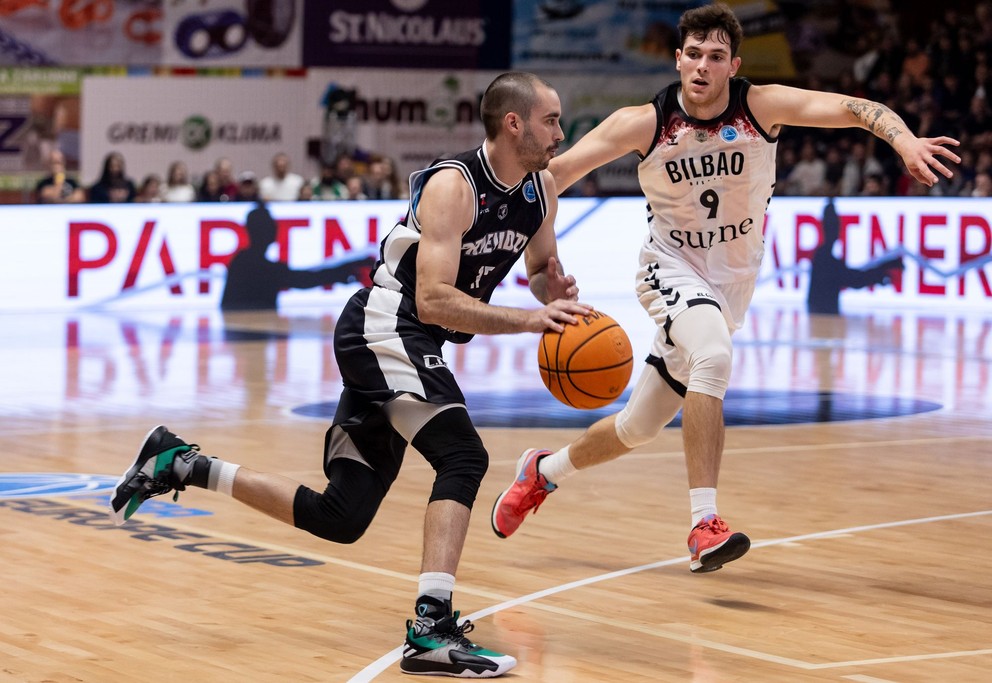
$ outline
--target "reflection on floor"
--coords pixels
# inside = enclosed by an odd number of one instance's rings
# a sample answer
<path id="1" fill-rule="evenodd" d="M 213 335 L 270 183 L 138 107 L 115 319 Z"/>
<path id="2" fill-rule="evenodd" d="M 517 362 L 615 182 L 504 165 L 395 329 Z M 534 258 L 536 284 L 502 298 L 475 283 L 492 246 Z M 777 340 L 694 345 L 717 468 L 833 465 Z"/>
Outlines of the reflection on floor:
<path id="1" fill-rule="evenodd" d="M 0 407 L 7 413 L 42 409 L 56 411 L 78 401 L 124 411 L 146 411 L 177 401 L 200 401 L 221 395 L 233 407 L 249 385 L 265 384 L 265 402 L 299 416 L 326 420 L 332 415 L 341 385 L 331 343 L 335 317 L 326 311 L 300 310 L 225 316 L 216 311 L 7 315 L 0 338 L 7 359 L 7 377 L 0 387 Z M 878 312 L 854 316 L 808 316 L 799 308 L 758 306 L 751 310 L 744 328 L 735 337 L 734 374 L 726 403 L 727 425 L 752 425 L 855 420 L 906 415 L 943 409 L 987 414 L 991 406 L 992 321 L 981 316 L 938 312 Z M 537 371 L 536 334 L 478 337 L 467 345 L 447 345 L 446 360 L 458 377 L 479 426 L 520 427 L 582 427 L 617 409 L 621 402 L 595 411 L 579 411 L 557 403 L 542 385 Z M 610 310 L 630 334 L 637 358 L 644 358 L 654 329 L 639 308 L 615 303 Z M 304 387 L 314 400 L 300 403 L 300 388 Z"/>

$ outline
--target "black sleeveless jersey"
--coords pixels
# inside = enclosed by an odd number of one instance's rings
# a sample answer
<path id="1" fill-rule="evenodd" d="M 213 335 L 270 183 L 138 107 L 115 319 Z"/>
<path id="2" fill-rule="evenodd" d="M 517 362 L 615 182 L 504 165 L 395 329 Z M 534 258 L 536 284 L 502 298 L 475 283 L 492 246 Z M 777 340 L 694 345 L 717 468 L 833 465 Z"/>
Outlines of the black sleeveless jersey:
<path id="1" fill-rule="evenodd" d="M 547 216 L 548 204 L 545 189 L 539 172 L 528 173 L 517 185 L 509 186 L 497 179 L 483 146 L 457 155 L 437 159 L 427 168 L 416 172 L 410 176 L 410 204 L 407 214 L 382 241 L 378 260 L 372 271 L 373 285 L 400 292 L 404 295 L 401 313 L 416 317 L 415 293 L 416 281 L 416 262 L 421 232 L 416 210 L 426 183 L 439 169 L 452 168 L 458 170 L 470 185 L 476 198 L 475 216 L 471 226 L 462 235 L 458 270 L 455 285 L 457 289 L 478 300 L 488 302 L 496 288 L 507 275 Z M 462 343 L 469 341 L 474 335 L 431 325 L 427 326 L 436 339 Z"/>

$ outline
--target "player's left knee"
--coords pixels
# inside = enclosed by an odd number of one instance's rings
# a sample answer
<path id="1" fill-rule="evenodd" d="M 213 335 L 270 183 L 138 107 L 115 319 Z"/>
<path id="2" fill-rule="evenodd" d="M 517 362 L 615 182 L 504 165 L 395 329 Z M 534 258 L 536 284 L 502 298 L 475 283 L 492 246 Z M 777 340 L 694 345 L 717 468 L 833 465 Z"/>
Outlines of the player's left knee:
<path id="1" fill-rule="evenodd" d="M 732 348 L 729 336 L 717 335 L 716 337 L 694 348 L 688 357 L 689 373 L 688 390 L 723 398 L 727 390 L 732 369 Z"/>
<path id="2" fill-rule="evenodd" d="M 463 504 L 471 510 L 483 478 L 488 468 L 489 456 L 465 408 L 458 407 L 445 410 L 437 414 L 421 428 L 411 443 L 427 460 L 436 472 L 435 480 L 430 500 L 452 500 Z"/>

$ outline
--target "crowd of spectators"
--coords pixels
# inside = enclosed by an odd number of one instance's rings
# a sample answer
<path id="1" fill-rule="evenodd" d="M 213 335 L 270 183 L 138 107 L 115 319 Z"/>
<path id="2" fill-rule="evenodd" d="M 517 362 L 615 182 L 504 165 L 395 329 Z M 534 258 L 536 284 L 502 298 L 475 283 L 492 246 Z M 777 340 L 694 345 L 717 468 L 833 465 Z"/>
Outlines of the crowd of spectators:
<path id="1" fill-rule="evenodd" d="M 195 202 L 402 199 L 408 197 L 406 184 L 400 181 L 392 158 L 375 154 L 360 162 L 343 153 L 330 162 L 322 163 L 319 175 L 309 180 L 291 170 L 291 157 L 282 151 L 273 156 L 270 172 L 260 177 L 252 170 L 236 172 L 230 159 L 221 158 L 197 180 L 192 178 L 185 162 L 177 161 L 170 164 L 164 178 L 152 172 L 137 182 L 128 175 L 124 157 L 118 152 L 111 152 L 105 157 L 100 177 L 88 188 L 66 172 L 65 159 L 61 151 L 54 149 L 48 158 L 49 173 L 36 184 L 34 195 L 35 203 Z"/>
<path id="2" fill-rule="evenodd" d="M 896 13 L 873 11 L 835 18 L 835 40 L 842 67 L 827 77 L 802 63 L 802 42 L 808 43 L 810 54 L 824 47 L 808 27 L 793 48 L 800 70 L 808 75 L 795 85 L 867 98 L 882 103 L 900 115 L 915 134 L 924 137 L 950 136 L 962 142 L 956 151 L 962 159 L 952 180 L 941 179 L 932 189 L 913 181 L 891 147 L 872 135 L 855 128 L 829 130 L 785 129 L 779 139 L 776 195 L 827 196 L 992 196 L 992 1 L 984 0 L 959 11 L 953 4 L 927 25 L 907 26 Z M 228 159 L 223 159 L 194 179 L 182 161 L 170 165 L 164 179 L 153 173 L 137 182 L 126 175 L 123 156 L 113 151 L 106 157 L 100 178 L 87 188 L 66 174 L 64 157 L 56 150 L 50 160 L 51 173 L 36 186 L 36 202 L 205 201 L 352 200 L 406 198 L 408 185 L 398 177 L 394 163 L 388 156 L 374 155 L 359 161 L 344 153 L 321 164 L 318 175 L 308 180 L 292 170 L 288 154 L 276 154 L 268 173 L 259 178 L 252 169 L 236 173 Z M 592 174 L 571 193 L 589 195 L 599 191 Z M 847 9 L 859 7 L 857 3 L 840 3 Z"/>
<path id="3" fill-rule="evenodd" d="M 932 189 L 913 181 L 890 146 L 859 129 L 785 131 L 779 139 L 777 195 L 854 196 L 992 196 L 992 1 L 977 2 L 961 12 L 951 5 L 940 12 L 938 18 L 914 29 L 899 23 L 897 14 L 871 14 L 869 22 L 843 21 L 844 41 L 856 45 L 847 66 L 831 81 L 810 75 L 799 86 L 842 93 L 881 102 L 900 115 L 915 134 L 926 137 L 949 136 L 962 142 L 956 151 L 963 161 L 952 168 L 956 176 L 950 180 L 942 178 Z"/>

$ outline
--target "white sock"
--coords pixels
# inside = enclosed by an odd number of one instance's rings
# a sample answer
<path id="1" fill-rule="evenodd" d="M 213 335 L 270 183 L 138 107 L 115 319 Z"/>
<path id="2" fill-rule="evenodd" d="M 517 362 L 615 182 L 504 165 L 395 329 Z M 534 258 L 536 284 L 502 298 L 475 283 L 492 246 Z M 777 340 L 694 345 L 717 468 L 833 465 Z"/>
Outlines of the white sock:
<path id="1" fill-rule="evenodd" d="M 716 504 L 716 488 L 696 488 L 689 491 L 691 508 L 692 522 L 693 527 L 701 521 L 705 516 L 718 514 Z"/>
<path id="2" fill-rule="evenodd" d="M 570 459 L 568 445 L 560 450 L 550 455 L 541 458 L 538 463 L 538 471 L 551 483 L 556 484 L 577 471 Z"/>
<path id="3" fill-rule="evenodd" d="M 207 488 L 229 496 L 233 495 L 233 486 L 237 471 L 240 469 L 240 465 L 223 461 L 216 459 L 211 459 Z"/>
<path id="4" fill-rule="evenodd" d="M 425 572 L 420 574 L 419 578 L 418 595 L 426 595 L 441 600 L 451 602 L 455 580 L 455 576 L 447 573 L 439 572 Z"/>

